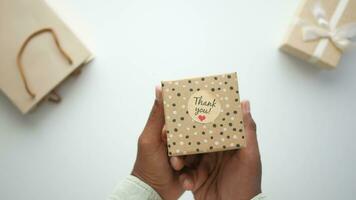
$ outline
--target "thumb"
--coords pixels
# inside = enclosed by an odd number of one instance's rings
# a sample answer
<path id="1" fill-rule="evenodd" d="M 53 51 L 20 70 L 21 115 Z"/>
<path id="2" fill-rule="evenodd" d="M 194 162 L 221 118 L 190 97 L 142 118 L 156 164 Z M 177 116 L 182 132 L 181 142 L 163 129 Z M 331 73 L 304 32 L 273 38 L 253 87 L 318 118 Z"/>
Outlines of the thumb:
<path id="1" fill-rule="evenodd" d="M 244 125 L 246 134 L 247 142 L 247 147 L 241 149 L 241 152 L 250 153 L 255 153 L 259 151 L 258 148 L 258 144 L 256 132 L 257 128 L 256 129 L 256 124 L 253 119 L 250 110 L 250 102 L 248 101 L 242 101 L 241 104 L 242 108 Z"/>
<path id="2" fill-rule="evenodd" d="M 161 137 L 163 126 L 164 128 L 164 114 L 162 96 L 161 88 L 156 86 L 155 91 L 156 97 L 150 114 L 144 129 L 140 137 L 143 140 L 148 143 L 158 143 L 162 141 Z"/>

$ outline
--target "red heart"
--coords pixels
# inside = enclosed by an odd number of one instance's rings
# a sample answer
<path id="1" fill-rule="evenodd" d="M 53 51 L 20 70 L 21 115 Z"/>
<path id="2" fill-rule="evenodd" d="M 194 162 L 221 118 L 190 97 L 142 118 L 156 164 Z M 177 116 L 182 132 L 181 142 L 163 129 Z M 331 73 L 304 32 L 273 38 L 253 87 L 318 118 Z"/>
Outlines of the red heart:
<path id="1" fill-rule="evenodd" d="M 200 121 L 204 121 L 206 118 L 206 116 L 204 115 L 199 115 L 198 118 Z"/>

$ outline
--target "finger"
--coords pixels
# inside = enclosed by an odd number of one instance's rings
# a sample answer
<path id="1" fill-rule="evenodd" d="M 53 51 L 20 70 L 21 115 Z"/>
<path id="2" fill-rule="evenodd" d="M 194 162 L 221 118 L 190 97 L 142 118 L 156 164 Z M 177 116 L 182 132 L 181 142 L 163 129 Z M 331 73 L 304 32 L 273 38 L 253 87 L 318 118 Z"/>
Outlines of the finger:
<path id="1" fill-rule="evenodd" d="M 197 169 L 190 169 L 184 168 L 184 172 L 179 176 L 179 180 L 183 189 L 188 190 L 195 191 L 201 187 L 206 181 L 208 179 L 209 173 L 209 166 L 204 163 L 201 163 L 198 167 Z"/>
<path id="2" fill-rule="evenodd" d="M 190 176 L 190 175 L 186 173 L 179 176 L 179 182 L 181 183 L 181 187 L 185 190 L 192 191 L 194 188 L 194 184 L 192 176 Z"/>
<path id="3" fill-rule="evenodd" d="M 164 124 L 164 115 L 162 99 L 162 94 L 161 89 L 160 87 L 156 87 L 155 91 L 156 97 L 151 112 L 141 136 L 150 142 L 161 142 L 161 137 L 162 131 Z"/>
<path id="4" fill-rule="evenodd" d="M 167 144 L 167 131 L 165 126 L 164 125 L 161 136 L 161 140 L 166 144 Z"/>
<path id="5" fill-rule="evenodd" d="M 171 157 L 170 160 L 171 165 L 174 170 L 179 171 L 182 169 L 183 169 L 184 165 L 184 159 L 181 157 Z"/>
<path id="6" fill-rule="evenodd" d="M 243 118 L 245 131 L 247 140 L 247 147 L 242 149 L 241 150 L 241 151 L 254 150 L 254 151 L 257 150 L 258 152 L 258 144 L 256 132 L 256 124 L 253 119 L 251 113 L 250 102 L 248 101 L 242 101 L 241 105 L 242 107 Z"/>
<path id="7" fill-rule="evenodd" d="M 244 123 L 244 127 L 248 138 L 250 138 L 249 141 L 252 142 L 256 142 L 257 144 L 256 131 L 256 125 L 252 117 L 250 109 L 250 102 L 248 101 L 243 101 L 242 104 L 243 119 Z"/>
<path id="8" fill-rule="evenodd" d="M 181 170 L 185 167 L 192 168 L 190 169 L 195 169 L 197 168 L 199 164 L 201 159 L 201 155 L 190 155 L 186 156 L 172 157 L 170 160 L 171 165 L 176 171 L 180 171 Z"/>

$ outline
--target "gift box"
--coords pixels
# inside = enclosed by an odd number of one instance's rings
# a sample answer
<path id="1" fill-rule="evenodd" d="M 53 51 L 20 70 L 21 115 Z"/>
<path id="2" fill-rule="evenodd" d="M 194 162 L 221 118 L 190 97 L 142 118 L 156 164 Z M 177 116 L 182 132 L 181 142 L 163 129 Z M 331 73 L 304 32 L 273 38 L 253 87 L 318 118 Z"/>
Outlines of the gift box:
<path id="1" fill-rule="evenodd" d="M 72 74 L 78 72 L 79 69 L 93 58 L 92 54 L 71 30 L 43 0 L 2 0 L 0 7 L 0 84 L 1 90 L 19 109 L 23 113 L 27 113 L 37 105 L 40 101 L 49 97 L 56 102 L 60 99 L 53 90 Z"/>
<path id="2" fill-rule="evenodd" d="M 352 40 L 356 35 L 356 1 L 352 0 L 304 0 L 300 6 L 294 19 L 282 44 L 280 49 L 285 52 L 292 55 L 326 69 L 332 69 L 336 68 L 344 51 L 348 49 L 352 44 Z"/>
<path id="3" fill-rule="evenodd" d="M 185 155 L 238 149 L 246 146 L 246 141 L 243 123 L 239 92 L 236 73 L 230 73 L 221 75 L 209 76 L 172 81 L 162 81 L 162 88 L 165 119 L 167 134 L 168 155 L 171 156 Z"/>

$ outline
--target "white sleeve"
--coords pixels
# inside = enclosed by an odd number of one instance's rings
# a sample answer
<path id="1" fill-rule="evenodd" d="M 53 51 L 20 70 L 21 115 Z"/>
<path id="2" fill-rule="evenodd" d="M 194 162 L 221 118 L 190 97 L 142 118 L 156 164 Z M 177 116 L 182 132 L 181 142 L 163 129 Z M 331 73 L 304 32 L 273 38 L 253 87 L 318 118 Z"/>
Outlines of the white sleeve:
<path id="1" fill-rule="evenodd" d="M 162 199 L 158 193 L 152 188 L 148 185 L 136 177 L 131 175 L 130 175 L 122 182 L 116 186 L 116 187 L 109 197 L 108 200 L 162 200 Z M 267 197 L 261 193 L 250 200 L 263 200 Z"/>
<path id="2" fill-rule="evenodd" d="M 116 186 L 116 187 L 109 197 L 108 200 L 162 200 L 162 199 L 158 193 L 152 188 L 148 185 L 136 177 L 131 175 L 130 174 L 123 182 Z"/>
<path id="3" fill-rule="evenodd" d="M 250 200 L 265 200 L 266 198 L 266 196 L 264 194 L 260 193 L 260 194 L 256 196 L 252 199 Z"/>

